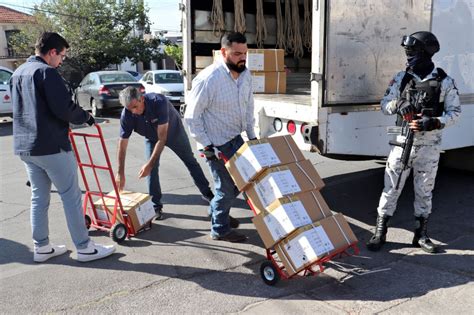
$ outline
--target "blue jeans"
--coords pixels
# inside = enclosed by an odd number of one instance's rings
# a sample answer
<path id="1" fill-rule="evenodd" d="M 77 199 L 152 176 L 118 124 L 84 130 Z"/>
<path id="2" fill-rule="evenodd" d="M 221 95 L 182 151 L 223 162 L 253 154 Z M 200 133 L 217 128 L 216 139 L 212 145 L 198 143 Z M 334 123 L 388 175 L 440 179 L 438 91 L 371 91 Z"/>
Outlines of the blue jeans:
<path id="1" fill-rule="evenodd" d="M 166 145 L 168 147 L 181 159 L 187 168 L 195 184 L 198 188 L 201 194 L 208 197 L 212 192 L 209 186 L 209 182 L 203 172 L 193 153 L 188 137 L 183 127 L 179 128 L 177 133 L 170 136 L 174 139 L 168 139 Z M 154 205 L 155 209 L 161 209 L 163 206 L 161 200 L 162 196 L 161 187 L 159 179 L 159 158 L 158 158 L 150 173 L 147 177 L 147 182 L 149 193 L 152 197 L 152 201 Z M 145 151 L 146 159 L 149 159 L 157 141 L 150 140 L 145 137 Z"/>
<path id="2" fill-rule="evenodd" d="M 59 153 L 50 155 L 38 156 L 19 156 L 25 165 L 29 180 L 31 184 L 31 217 L 32 235 L 35 247 L 41 247 L 49 244 L 48 210 L 50 205 L 51 187 L 53 183 L 61 198 L 65 214 L 67 224 L 73 243 L 77 249 L 83 249 L 87 247 L 89 240 L 88 232 L 85 225 L 84 215 L 82 209 L 82 193 L 78 183 L 78 176 L 76 159 L 72 151 L 67 152 L 63 151 Z"/>
<path id="3" fill-rule="evenodd" d="M 224 236 L 229 233 L 231 229 L 229 223 L 229 214 L 232 204 L 239 192 L 228 172 L 224 165 L 224 161 L 219 159 L 220 160 L 207 160 L 208 165 L 212 174 L 214 180 L 215 196 L 212 200 L 210 205 L 211 219 L 211 235 L 218 236 Z M 231 158 L 244 142 L 241 136 L 239 135 L 225 144 L 217 147 L 227 159 Z"/>

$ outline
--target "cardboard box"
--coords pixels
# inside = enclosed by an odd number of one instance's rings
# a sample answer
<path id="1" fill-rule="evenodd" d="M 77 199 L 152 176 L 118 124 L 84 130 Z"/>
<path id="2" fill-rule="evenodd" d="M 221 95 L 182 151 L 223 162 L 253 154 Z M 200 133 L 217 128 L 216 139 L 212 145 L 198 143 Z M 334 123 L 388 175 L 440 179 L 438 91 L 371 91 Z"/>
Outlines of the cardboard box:
<path id="1" fill-rule="evenodd" d="M 248 49 L 246 61 L 246 66 L 250 71 L 269 72 L 281 72 L 285 70 L 284 59 L 284 49 Z M 214 61 L 221 57 L 221 53 L 220 50 L 213 50 L 213 57 Z"/>
<path id="2" fill-rule="evenodd" d="M 267 93 L 271 94 L 273 93 L 282 94 L 286 93 L 286 72 L 282 71 L 278 72 L 252 72 L 252 87 L 254 93 Z"/>
<path id="3" fill-rule="evenodd" d="M 357 239 L 343 215 L 338 213 L 332 216 L 306 226 L 299 228 L 285 239 L 278 243 L 274 247 L 286 270 L 290 276 L 302 271 L 304 268 L 326 256 L 330 255 L 355 243 Z"/>
<path id="4" fill-rule="evenodd" d="M 333 215 L 324 199 L 319 191 L 313 190 L 310 191 L 280 198 L 275 201 L 264 210 L 254 217 L 252 220 L 266 248 L 271 248 L 279 241 L 287 236 L 298 228 L 312 223 Z"/>
<path id="5" fill-rule="evenodd" d="M 280 166 L 268 168 L 252 183 L 248 187 L 245 191 L 254 208 L 260 211 L 266 208 L 277 199 L 286 196 L 311 190 L 318 190 L 324 187 L 324 183 L 312 164 L 308 159 L 303 161 L 296 162 Z"/>
<path id="6" fill-rule="evenodd" d="M 261 71 L 268 72 L 270 71 L 275 72 L 284 71 L 284 49 L 248 49 L 247 56 L 246 64 L 248 69 L 252 71 Z"/>
<path id="7" fill-rule="evenodd" d="M 230 160 L 226 163 L 226 167 L 239 190 L 243 190 L 252 181 L 267 168 L 299 161 L 303 161 L 305 158 L 293 139 L 290 135 L 248 141 L 242 145 Z"/>
<path id="8" fill-rule="evenodd" d="M 136 192 L 122 191 L 120 194 L 120 199 L 122 204 L 123 210 L 128 216 L 133 227 L 136 232 L 138 231 L 151 221 L 155 215 L 155 211 L 151 199 L 151 195 Z M 116 200 L 115 198 L 110 198 L 104 197 L 105 206 L 101 198 L 94 202 L 94 203 L 98 217 L 97 219 L 108 221 L 112 219 Z M 119 210 L 119 206 L 117 205 L 118 212 L 117 213 L 117 220 L 122 223 L 124 223 L 124 219 L 121 212 Z M 105 196 L 115 197 L 115 191 L 112 191 Z"/>

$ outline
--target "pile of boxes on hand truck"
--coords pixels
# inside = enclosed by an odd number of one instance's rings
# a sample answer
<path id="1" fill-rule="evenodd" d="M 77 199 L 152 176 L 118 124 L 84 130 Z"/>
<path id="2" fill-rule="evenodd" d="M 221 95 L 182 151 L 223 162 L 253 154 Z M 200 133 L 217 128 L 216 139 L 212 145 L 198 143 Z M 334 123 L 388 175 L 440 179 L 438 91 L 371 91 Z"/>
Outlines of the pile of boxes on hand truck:
<path id="1" fill-rule="evenodd" d="M 333 214 L 319 191 L 325 184 L 310 161 L 306 160 L 290 135 L 247 141 L 225 165 L 239 190 L 245 193 L 248 202 L 255 215 L 252 220 L 266 248 L 268 260 L 262 263 L 260 270 L 263 281 L 270 286 L 276 284 L 280 278 L 287 279 L 299 274 L 315 274 L 324 270 L 323 264 L 351 248 L 358 254 L 357 239 L 343 215 L 338 213 Z M 316 265 L 319 270 L 313 270 Z"/>
<path id="2" fill-rule="evenodd" d="M 88 229 L 92 227 L 109 233 L 111 238 L 117 243 L 121 243 L 127 238 L 133 237 L 140 231 L 151 228 L 151 221 L 154 217 L 155 213 L 150 195 L 141 193 L 124 191 L 119 192 L 116 183 L 101 128 L 99 125 L 95 124 L 98 133 L 77 132 L 70 129 L 69 136 L 76 158 L 86 191 L 84 196 L 83 211 L 85 218 L 85 224 Z M 100 181 L 98 171 L 105 171 L 113 187 L 111 192 L 105 193 Z M 97 150 L 92 155 L 89 140 L 96 140 L 97 138 L 100 144 L 103 156 L 96 156 Z M 83 159 L 78 149 L 78 144 L 75 138 L 82 139 L 86 150 L 86 158 Z M 95 183 L 96 190 L 92 190 L 87 175 L 86 170 L 91 170 Z"/>
<path id="3" fill-rule="evenodd" d="M 282 94 L 286 93 L 286 84 L 287 76 L 284 63 L 284 49 L 248 49 L 247 55 L 246 66 L 250 70 L 252 77 L 252 88 L 254 93 L 277 94 Z M 213 53 L 214 60 L 221 58 L 221 54 L 220 50 L 214 50 Z"/>

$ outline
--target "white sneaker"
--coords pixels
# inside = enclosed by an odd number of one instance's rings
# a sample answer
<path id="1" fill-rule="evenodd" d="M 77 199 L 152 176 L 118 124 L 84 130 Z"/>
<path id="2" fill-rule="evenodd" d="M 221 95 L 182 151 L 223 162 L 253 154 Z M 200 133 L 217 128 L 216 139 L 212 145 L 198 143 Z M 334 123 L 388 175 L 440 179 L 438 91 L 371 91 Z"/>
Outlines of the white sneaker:
<path id="1" fill-rule="evenodd" d="M 77 256 L 76 260 L 80 261 L 81 262 L 86 262 L 100 259 L 109 256 L 115 252 L 115 246 L 113 245 L 104 245 L 96 244 L 92 241 L 89 241 L 88 245 L 85 249 L 81 249 L 77 251 Z"/>
<path id="2" fill-rule="evenodd" d="M 61 255 L 67 252 L 67 249 L 65 245 L 57 245 L 49 244 L 35 249 L 34 254 L 34 261 L 37 262 L 44 262 L 49 259 L 53 257 Z"/>

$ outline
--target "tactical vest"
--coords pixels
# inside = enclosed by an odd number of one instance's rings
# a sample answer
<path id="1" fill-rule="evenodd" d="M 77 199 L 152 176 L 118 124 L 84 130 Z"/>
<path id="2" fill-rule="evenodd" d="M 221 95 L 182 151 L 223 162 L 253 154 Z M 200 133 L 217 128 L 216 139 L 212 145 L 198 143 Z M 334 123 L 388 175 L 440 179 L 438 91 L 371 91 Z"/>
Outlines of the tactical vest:
<path id="1" fill-rule="evenodd" d="M 444 102 L 440 102 L 441 86 L 441 82 L 448 76 L 442 68 L 436 68 L 437 72 L 437 77 L 421 82 L 416 82 L 413 76 L 406 71 L 405 74 L 401 81 L 399 92 L 402 97 L 406 97 L 407 93 L 407 90 L 414 87 L 417 93 L 421 92 L 425 94 L 424 98 L 420 103 L 421 106 L 417 109 L 417 114 L 422 113 L 426 116 L 433 117 L 438 117 L 442 115 L 444 110 Z M 399 114 L 397 117 L 397 125 L 401 125 L 402 118 Z M 410 100 L 413 105 L 414 100 Z"/>

